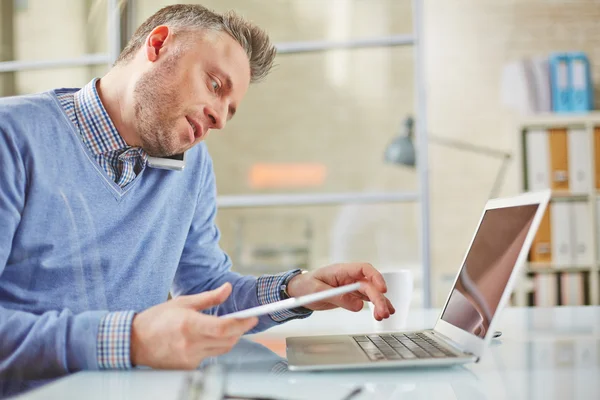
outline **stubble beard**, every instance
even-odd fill
[[[136,128],[141,142],[141,146],[150,156],[161,157],[170,156],[181,152],[178,142],[178,135],[175,130],[179,116],[177,108],[181,103],[177,89],[169,83],[172,69],[175,62],[174,56],[160,68],[152,70],[143,74],[135,85],[133,97],[135,105]]]

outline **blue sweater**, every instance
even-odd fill
[[[137,312],[165,301],[170,290],[174,295],[191,294],[213,289],[228,281],[233,284],[233,294],[225,303],[209,312],[223,314],[258,305],[256,278],[230,272],[230,260],[218,245],[219,232],[214,223],[216,197],[215,180],[211,161],[205,145],[201,144],[188,151],[186,169],[181,172],[144,168],[134,181],[122,189],[112,181],[94,160],[60,106],[53,91],[35,95],[0,99],[0,370],[30,376],[41,376],[98,368],[96,348],[99,321],[109,311],[132,310]],[[264,315],[254,331],[263,330],[278,323]]]

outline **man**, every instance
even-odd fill
[[[237,110],[250,84],[268,75],[276,52],[265,32],[234,14],[218,15],[199,5],[173,5],[159,11],[140,26],[112,68],[103,78],[94,80],[82,89],[58,89],[45,93],[0,100],[0,332],[0,369],[15,376],[41,377],[88,369],[130,368],[134,366],[186,369],[196,368],[203,358],[227,352],[244,333],[260,331],[293,318],[304,318],[314,311],[341,307],[358,312],[366,299],[376,305],[374,317],[380,321],[395,311],[383,294],[387,290],[381,275],[369,264],[336,264],[307,273],[296,271],[256,278],[230,272],[230,258],[218,247],[219,233],[214,223],[216,191],[211,159],[203,142],[211,129],[222,129]],[[358,281],[364,282],[359,292],[316,303],[306,308],[275,313],[261,318],[219,319],[218,315]],[[148,156],[163,157],[186,152],[187,165],[184,171],[170,171],[148,167]],[[175,299],[165,302],[170,291]]]

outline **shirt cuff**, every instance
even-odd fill
[[[131,336],[131,328],[135,311],[125,311],[123,312],[112,312],[105,315],[100,322],[97,340],[97,352],[98,364],[100,369],[132,369],[130,356]]]
[[[299,269],[294,270],[274,275],[263,275],[258,278],[257,283],[257,289],[258,301],[260,305],[264,305],[278,301],[283,300],[281,296],[281,286],[290,278],[300,273]],[[295,310],[283,310],[274,312],[269,314],[271,319],[277,322],[284,322],[292,319],[305,318],[311,315],[312,311],[308,312]]]

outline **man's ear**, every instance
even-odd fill
[[[147,59],[152,62],[156,61],[159,57],[159,53],[164,49],[165,43],[170,37],[170,29],[166,26],[162,25],[153,29],[148,36],[145,45],[145,50]]]

